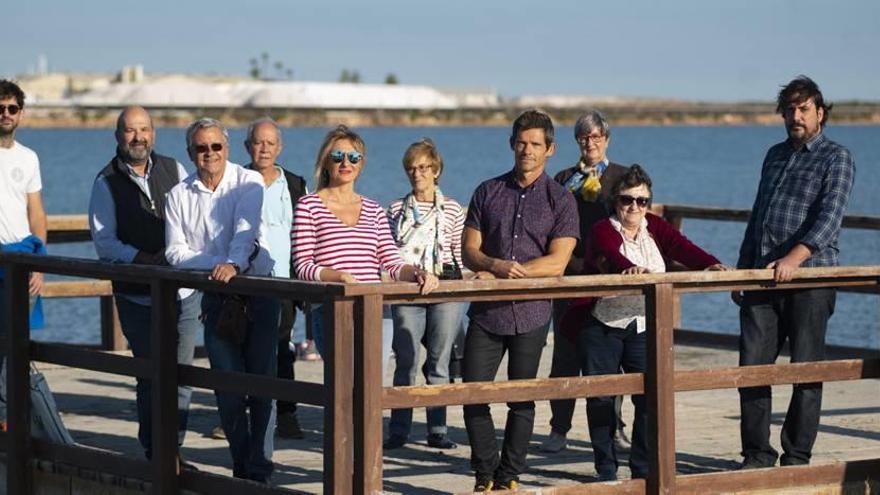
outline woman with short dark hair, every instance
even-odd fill
[[[608,199],[612,216],[596,223],[591,230],[586,249],[585,273],[617,273],[626,274],[661,273],[666,271],[666,261],[676,261],[693,270],[729,270],[716,258],[691,242],[666,221],[648,211],[652,202],[651,179],[641,166],[635,164],[614,184]],[[577,300],[568,308],[563,325],[568,329],[575,329],[578,348],[582,361],[582,375],[618,374],[621,368],[626,373],[644,373],[646,369],[645,299],[640,295],[603,297],[597,300],[590,298]],[[616,480],[618,463],[615,443],[612,439],[616,425],[613,396],[587,398],[587,409],[590,437],[594,450],[594,464],[600,481]],[[646,478],[648,469],[645,398],[643,394],[632,396],[635,412],[630,459],[632,478]]]

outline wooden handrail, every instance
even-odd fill
[[[874,288],[880,284],[880,266],[813,268],[798,269],[792,282],[776,285],[769,270],[742,270],[726,272],[681,272],[632,276],[604,275],[528,280],[455,281],[443,282],[435,295],[420,296],[414,284],[327,284],[244,276],[222,286],[197,273],[150,266],[120,265],[75,259],[0,252],[0,262],[7,270],[6,303],[12,310],[6,315],[9,386],[8,390],[10,431],[3,444],[9,453],[8,486],[10,493],[29,493],[31,472],[26,468],[36,449],[29,435],[28,362],[35,358],[106,372],[151,377],[157,402],[163,405],[154,418],[154,456],[148,472],[157,490],[174,493],[183,486],[203,482],[175,473],[176,437],[176,387],[181,384],[237,391],[253,389],[257,394],[325,406],[325,492],[330,493],[378,493],[382,487],[381,409],[391,407],[518,401],[644,392],[647,402],[651,451],[649,477],[645,482],[626,482],[627,489],[655,494],[674,492],[679,481],[684,491],[706,486],[707,479],[678,476],[675,470],[675,392],[682,391],[832,380],[852,380],[880,377],[880,358],[675,372],[672,340],[675,299],[682,293],[748,289],[763,290],[842,285]],[[648,332],[648,367],[644,374],[563,379],[543,379],[382,389],[382,368],[374,355],[381,350],[381,316],[383,303],[407,301],[497,299],[541,299],[553,296],[624,294],[644,294]],[[325,356],[325,383],[279,386],[276,378],[257,378],[178,365],[174,359],[172,334],[161,330],[174,324],[176,290],[179,285],[208,290],[320,300],[326,305],[327,349]],[[29,270],[150,283],[153,305],[152,360],[100,355],[63,345],[30,343],[27,331],[27,274]],[[825,469],[812,469],[779,485],[788,487],[808,484],[828,475]],[[761,485],[750,473],[727,473],[717,478],[722,484],[741,479],[744,488]],[[603,486],[580,487],[586,492],[603,492]],[[211,487],[225,487],[223,481],[211,479]],[[90,451],[90,463],[103,455]]]
[[[840,474],[839,467],[812,466],[789,476],[790,468],[777,468],[759,477],[750,472],[689,476],[675,474],[675,392],[828,380],[854,380],[880,377],[880,360],[875,358],[675,372],[672,335],[678,298],[684,293],[842,286],[876,293],[880,284],[880,266],[815,268],[799,268],[792,283],[773,283],[771,270],[741,270],[726,272],[681,272],[633,276],[605,275],[524,280],[446,281],[431,296],[419,296],[416,284],[398,283],[345,285],[243,276],[226,285],[209,281],[204,273],[159,267],[104,263],[88,260],[0,252],[0,262],[6,269],[6,329],[9,434],[0,436],[8,454],[7,487],[10,493],[30,493],[31,483],[30,459],[53,448],[31,440],[29,430],[28,365],[33,358],[101,371],[152,378],[156,405],[153,461],[137,469],[147,472],[158,491],[171,493],[190,486],[210,486],[220,492],[235,482],[176,473],[176,389],[179,384],[233,390],[248,390],[249,381],[257,394],[325,406],[324,467],[326,493],[379,493],[382,488],[382,408],[577,397],[599,394],[645,393],[649,414],[650,470],[648,480],[625,482],[616,487],[631,493],[703,492],[717,484],[742,489],[765,487],[771,477],[775,488],[802,486]],[[381,307],[385,303],[564,298],[642,293],[646,299],[648,331],[648,366],[645,374],[565,379],[543,379],[383,389],[381,367],[375,356],[381,347]],[[280,296],[325,303],[328,341],[325,356],[325,383],[279,387],[274,378],[255,378],[181,366],[174,361],[172,334],[160,330],[174,324],[175,294],[179,286],[219,292]],[[107,356],[65,345],[31,343],[27,331],[27,272],[33,270],[47,273],[104,279],[77,283],[53,282],[45,288],[48,297],[84,297],[96,294],[111,302],[107,279],[151,284],[154,317],[151,361],[123,356]],[[659,211],[679,227],[683,218],[743,221],[749,211],[658,205]],[[57,236],[75,238],[87,232],[84,216],[52,220]],[[880,458],[844,464],[843,473],[857,479],[880,464]],[[879,229],[880,218],[850,216],[843,222],[848,228]],[[608,487],[597,485],[573,487],[571,493],[604,493]],[[83,456],[93,465],[109,454],[90,451]],[[65,447],[64,452],[75,464],[77,447]]]

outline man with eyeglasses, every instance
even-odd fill
[[[838,266],[838,243],[840,228],[854,180],[855,166],[853,157],[849,150],[826,137],[822,131],[833,106],[825,102],[817,84],[807,76],[799,76],[782,88],[777,97],[777,111],[783,117],[788,139],[771,147],[764,160],[757,194],[739,253],[738,269],[773,269],[775,282],[782,283],[792,280],[798,267]],[[834,310],[836,295],[835,288],[814,288],[734,293],[734,301],[740,305],[740,366],[774,364],[785,341],[789,340],[792,363],[824,360],[827,322]],[[781,445],[784,452],[779,460],[783,466],[808,464],[816,437],[821,411],[822,383],[795,384],[781,432]],[[771,386],[740,388],[742,461],[742,469],[773,467],[779,454],[770,444]]]
[[[574,129],[574,136],[580,151],[579,162],[555,175],[554,180],[571,192],[577,204],[579,219],[580,237],[565,271],[565,275],[583,275],[584,255],[584,246],[591,228],[596,222],[608,217],[611,213],[607,205],[607,196],[613,184],[627,171],[627,167],[609,161],[606,154],[610,141],[611,128],[604,115],[597,110],[588,110],[577,119]],[[571,300],[563,299],[553,301],[553,321],[554,343],[550,377],[580,376],[581,360],[573,343],[564,341],[567,337],[560,331],[560,320]],[[550,401],[552,415],[550,420],[551,432],[539,449],[545,453],[561,452],[567,445],[567,434],[572,426],[572,419],[576,402],[573,398]],[[616,438],[623,444],[629,443],[623,429],[624,424],[620,420]],[[619,417],[620,399],[616,403]]]
[[[274,273],[276,277],[291,278],[291,235],[294,211],[298,200],[308,192],[305,180],[282,167],[278,162],[283,146],[281,130],[273,119],[266,117],[253,122],[248,126],[245,147],[251,158],[251,163],[245,167],[261,174],[266,190],[263,205],[262,217],[267,233],[270,253],[275,264]],[[297,354],[290,348],[292,328],[296,319],[296,309],[299,303],[288,299],[280,300],[281,310],[277,352],[277,378],[295,379],[294,366]],[[296,403],[278,400],[277,405],[277,432],[280,437],[302,439],[304,435],[298,421]]]
[[[216,119],[202,118],[192,123],[186,130],[187,150],[197,170],[169,192],[166,204],[166,257],[171,265],[178,268],[207,270],[209,279],[226,284],[239,274],[270,276],[273,272],[274,262],[271,257],[261,214],[265,188],[260,174],[228,161],[228,134],[224,126]],[[212,369],[274,377],[276,373],[277,338],[279,322],[279,304],[277,299],[260,296],[236,296],[205,292],[202,303],[205,331],[205,343]],[[274,401],[268,398],[215,391],[222,426],[228,441],[233,462],[233,477],[268,483],[274,468],[272,457],[274,446]],[[243,325],[228,325],[220,321],[221,312]]]
[[[513,169],[478,186],[473,195],[468,209],[462,243],[463,263],[482,279],[513,279],[561,276],[579,237],[576,206],[571,194],[545,174],[546,161],[555,153],[554,130],[550,116],[535,110],[529,110],[520,115],[514,122],[509,142],[514,155]],[[493,381],[505,353],[508,357],[508,379],[531,379],[536,377],[551,318],[550,300],[501,302],[473,302],[468,313],[470,321],[466,339],[463,372],[463,382]],[[527,452],[534,425],[534,401],[509,402],[502,450],[499,455],[489,404],[464,405],[464,417],[472,452],[471,465],[476,474],[475,492],[517,488],[519,475],[526,469]]]
[[[45,253],[45,245],[47,238],[47,220],[41,194],[42,186],[38,157],[35,152],[15,140],[15,133],[24,113],[25,94],[15,82],[0,79],[0,250],[36,253]],[[3,274],[0,269],[0,336],[5,336],[5,300]],[[40,294],[43,283],[42,273],[31,272],[29,280],[29,292],[32,297]],[[5,406],[6,388],[5,373],[0,373],[0,418],[5,422],[6,414]],[[0,350],[0,370],[5,367],[5,348]]]
[[[165,256],[165,199],[170,190],[187,176],[187,172],[176,159],[154,152],[155,130],[151,116],[143,107],[132,106],[126,108],[119,114],[115,131],[116,153],[98,174],[93,184],[89,206],[89,221],[92,238],[99,259],[109,262],[161,266],[168,266]],[[113,290],[120,323],[134,357],[147,359],[151,358],[152,308],[149,285],[118,281],[113,281]],[[201,293],[183,287],[178,291],[177,314],[177,359],[179,364],[192,364],[196,339],[203,326],[199,318],[201,310]],[[148,459],[152,458],[152,396],[150,379],[138,378],[136,390],[137,410],[139,426],[138,438]],[[186,432],[191,394],[191,387],[180,386],[178,390],[178,443],[182,446]],[[180,460],[181,467],[192,468],[190,464]]]

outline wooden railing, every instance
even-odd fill
[[[100,297],[100,339],[98,348],[106,350],[123,350],[128,347],[121,330],[109,281],[92,280],[92,281],[53,282],[46,284],[43,295],[48,298]],[[662,216],[680,230],[685,219],[694,219],[744,222],[748,220],[750,210],[698,206],[663,204],[656,204],[652,206],[653,212]],[[82,242],[91,240],[87,215],[54,215],[49,217],[49,243]],[[872,216],[846,215],[843,221],[843,227],[850,229],[880,230],[880,217]],[[697,330],[686,330],[680,335],[696,342],[730,344],[730,339],[725,339],[723,335]],[[680,305],[676,299],[674,318],[676,328],[680,327]],[[834,348],[846,353],[851,353],[854,349],[838,346]],[[844,289],[853,292],[865,292],[865,287]]]
[[[880,284],[880,266],[798,269],[792,283],[774,284],[771,270],[745,270],[726,272],[686,272],[633,276],[611,275],[534,279],[443,282],[436,293],[420,296],[414,284],[323,284],[254,277],[236,277],[228,286],[208,281],[203,273],[133,265],[115,265],[76,259],[0,253],[0,262],[6,270],[7,330],[9,432],[0,436],[0,444],[7,453],[7,493],[30,494],[32,485],[30,462],[35,456],[98,470],[152,480],[153,493],[176,493],[183,488],[208,493],[229,493],[239,488],[255,494],[253,485],[234,479],[205,473],[176,470],[177,439],[176,388],[179,384],[323,406],[324,410],[324,491],[336,494],[376,494],[382,491],[382,409],[573,398],[645,393],[648,415],[649,470],[647,479],[556,488],[552,493],[703,493],[799,487],[875,479],[880,471],[880,459],[747,471],[678,475],[675,468],[675,401],[677,392],[750,386],[880,378],[880,361],[877,357],[805,363],[684,371],[674,370],[673,322],[676,297],[686,293],[826,287],[877,289]],[[382,304],[523,300],[642,294],[646,299],[648,335],[648,360],[645,374],[382,388],[381,352]],[[327,336],[323,385],[179,365],[175,363],[174,335],[159,330],[175,324],[175,293],[180,286],[204,290],[291,298],[325,304]],[[153,457],[151,462],[130,459],[81,446],[61,446],[31,439],[29,429],[28,363],[33,360],[129,376],[148,377],[153,380]],[[29,340],[27,279],[29,271],[150,283],[153,313],[152,359],[139,359]],[[289,493],[281,488],[265,487],[258,493]]]

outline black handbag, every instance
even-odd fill
[[[249,319],[248,315],[247,300],[244,296],[232,294],[222,296],[221,304],[215,329],[217,336],[228,342],[239,345],[244,343],[247,335],[247,330]]]
[[[451,263],[444,263],[442,273],[437,277],[441,280],[460,280],[463,278],[461,269],[456,262]]]

